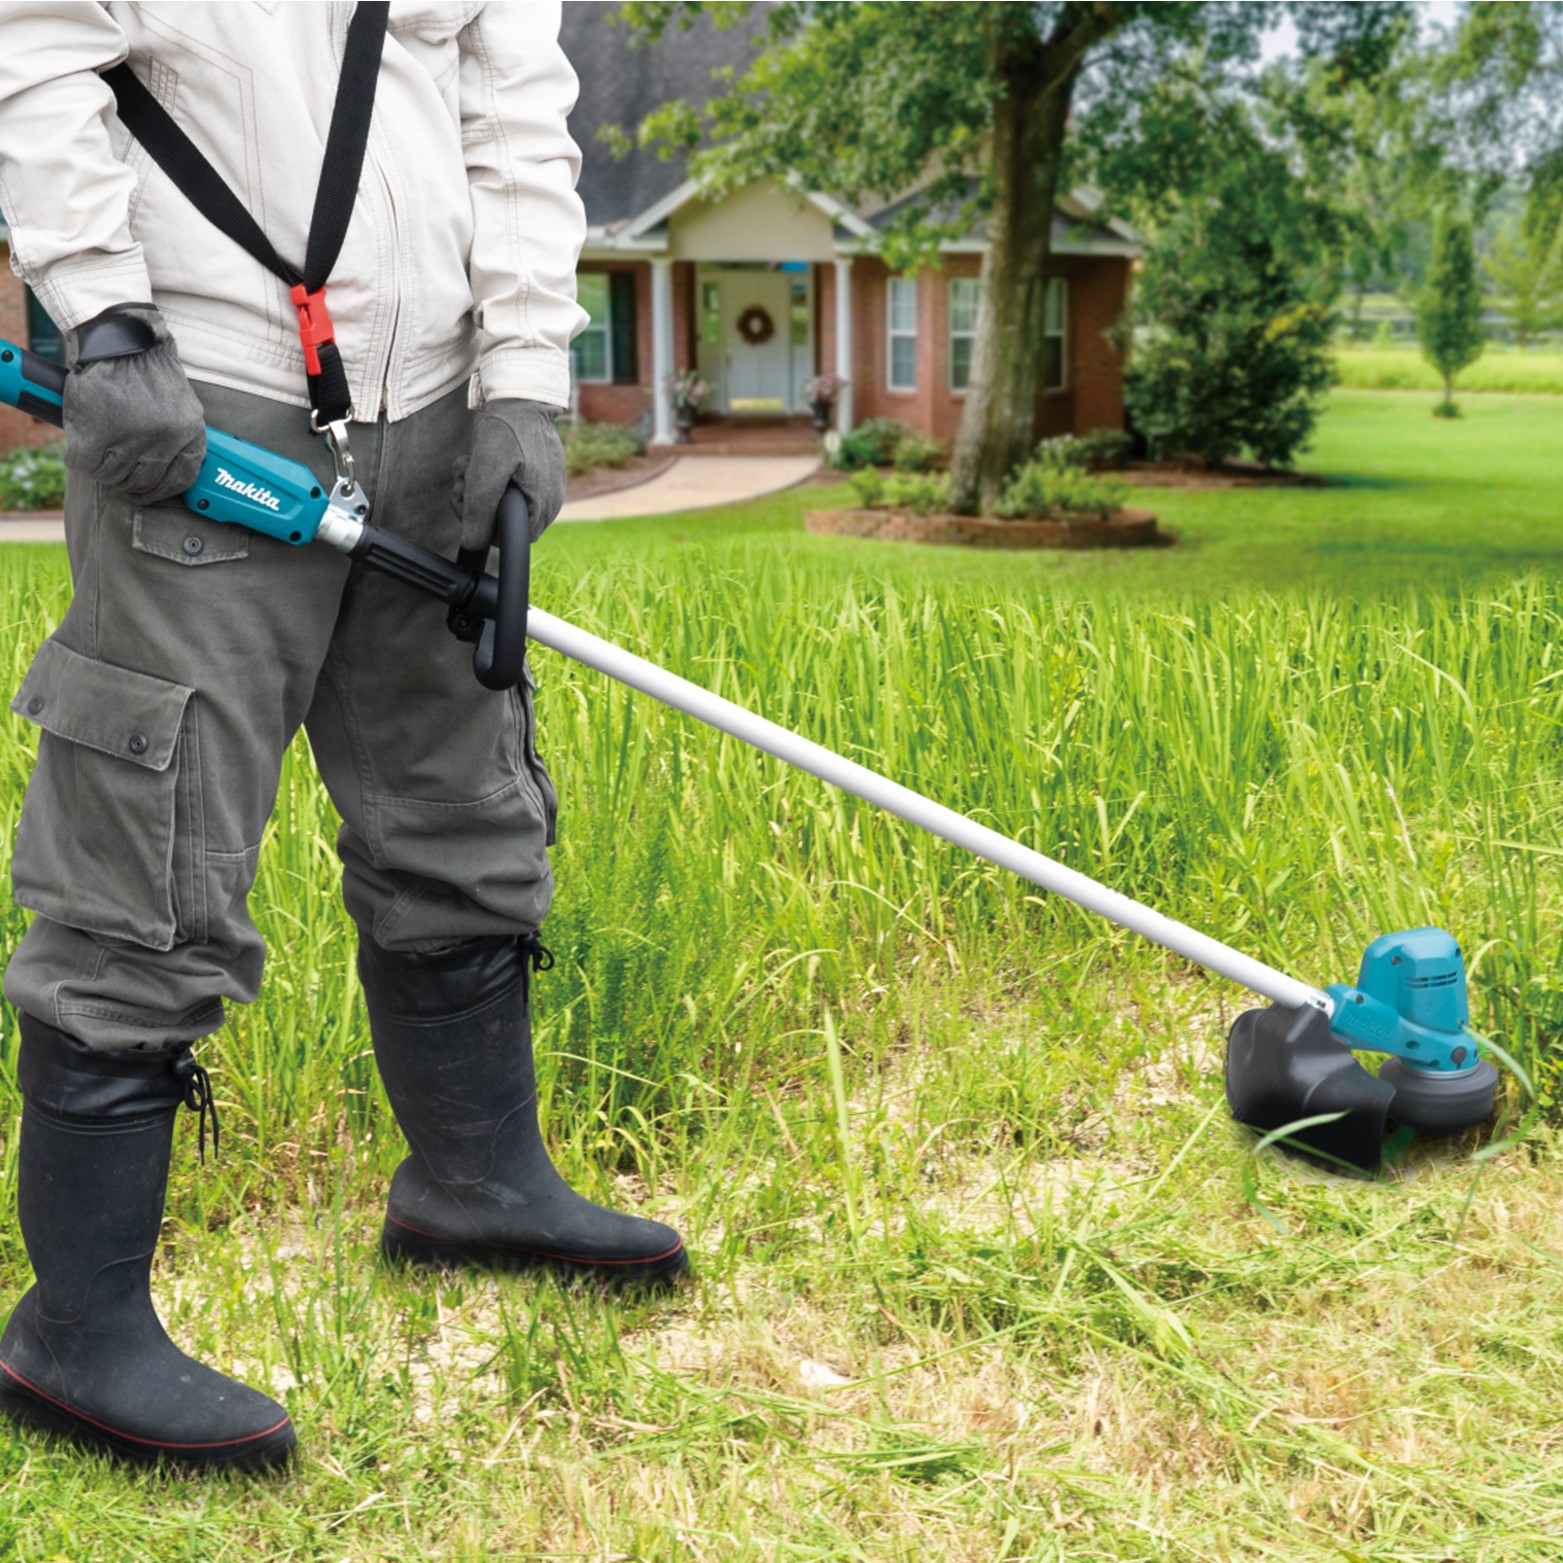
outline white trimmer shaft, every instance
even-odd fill
[[[1276,1003],[1293,1008],[1310,1007],[1331,1015],[1334,1005],[1329,995],[1190,927],[1165,916],[981,824],[534,606],[528,611],[527,637],[850,793],[1176,953]]]

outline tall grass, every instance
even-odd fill
[[[1563,393],[1563,353],[1552,349],[1519,350],[1489,343],[1477,362],[1459,374],[1456,392]],[[1442,391],[1442,379],[1413,344],[1388,347],[1342,344],[1335,349],[1339,384],[1345,388],[1372,390],[1417,390]]]
[[[570,663],[537,652],[543,749],[563,793],[557,904],[543,932],[559,963],[538,985],[544,1104],[560,1165],[584,1191],[674,1218],[690,1237],[703,1279],[678,1298],[613,1307],[524,1283],[386,1276],[371,1260],[379,1200],[402,1148],[375,1078],[334,876],[334,816],[303,746],[289,755],[251,906],[272,951],[263,996],[206,1049],[224,1107],[224,1159],[202,1173],[180,1153],[159,1287],[182,1343],[286,1395],[306,1440],[298,1476],[262,1486],[134,1479],[0,1428],[0,1542],[19,1558],[605,1557],[749,1559],[1502,1559],[1551,1557],[1563,1502],[1545,1452],[1563,1374],[1551,1321],[1563,1207],[1535,1170],[1551,1131],[1489,1163],[1416,1162],[1414,1181],[1377,1188],[1312,1181],[1250,1155],[1224,1122],[1217,1048],[1241,995],[1170,956]],[[1374,933],[1433,921],[1458,933],[1471,965],[1475,1019],[1546,1083],[1563,1008],[1557,790],[1563,777],[1563,591],[1548,577],[1354,601],[1348,590],[1072,595],[928,554],[871,572],[866,553],[671,524],[663,550],[625,547],[611,571],[589,566],[597,535],[539,551],[537,596],[552,609],[1314,983],[1348,979]],[[68,598],[58,550],[0,551],[1,670],[15,681]],[[0,726],[0,851],[7,850],[30,760],[31,729]],[[0,1281],[15,1296],[26,1264],[13,1226],[0,1230]],[[13,1130],[18,1106],[5,1069],[0,1114]],[[4,911],[0,944],[14,944],[23,915]]]
[[[1190,604],[1174,612],[1121,603],[903,589],[836,577],[831,566],[756,553],[718,570],[693,568],[700,590],[658,590],[651,578],[578,583],[558,606],[584,626],[654,649],[674,669],[1000,828],[1041,850],[1314,981],[1345,980],[1374,932],[1433,921],[1458,929],[1471,953],[1481,1016],[1535,1060],[1548,1036],[1532,999],[1555,954],[1559,908],[1547,869],[1556,836],[1563,600],[1553,585],[1533,579],[1463,601],[1411,596],[1366,607],[1326,596]],[[897,822],[557,659],[541,658],[547,731],[571,807],[558,869],[563,893],[549,933],[567,957],[558,990],[579,1048],[595,1036],[640,1071],[673,1054],[689,1066],[722,1056],[757,1024],[782,1033],[817,1021],[820,1004],[840,1004],[948,951],[985,969],[1105,959],[1155,969],[1171,960]]]

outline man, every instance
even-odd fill
[[[206,1111],[210,1089],[189,1045],[223,1025],[223,1000],[257,996],[264,948],[245,906],[285,747],[302,724],[343,822],[338,844],[378,1067],[411,1152],[392,1179],[383,1242],[388,1256],[437,1263],[541,1264],[603,1279],[665,1280],[687,1263],[672,1229],[594,1206],[567,1189],[550,1164],[536,1121],[527,993],[552,886],[546,855],[557,800],[536,752],[530,693],[483,690],[436,603],[325,548],[302,549],[203,520],[177,502],[202,463],[205,422],[309,465],[328,487],[333,464],[311,428],[304,356],[289,286],[203,219],[121,122],[102,72],[125,61],[292,265],[304,257],[355,7],[26,3],[0,6],[0,192],[16,266],[68,336],[66,529],[75,596],[11,706],[42,732],[14,852],[16,899],[37,914],[5,972],[5,996],[21,1012],[19,1217],[37,1279],[0,1337],[0,1406],[13,1416],[142,1458],[260,1467],[286,1456],[295,1434],[281,1406],[178,1352],[157,1320],[148,1287],[179,1103]],[[557,46],[558,5],[395,4],[379,52],[363,167],[327,292],[354,413],[345,433],[379,524],[443,554],[488,542],[499,496],[513,479],[528,497],[535,536],[558,512],[565,480],[554,416],[568,402],[568,341],[584,322],[573,288],[585,218],[574,188],[580,157],[565,128],[577,81]],[[139,351],[123,352],[125,321],[141,332]],[[453,493],[451,453],[467,452]]]

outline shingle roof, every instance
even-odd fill
[[[725,66],[744,67],[768,31],[767,0],[744,11],[736,24],[717,28],[709,11],[696,12],[688,29],[675,22],[657,43],[618,18],[619,5],[586,0],[564,0],[559,40],[580,81],[579,97],[568,123],[584,159],[578,187],[590,226],[610,233],[654,206],[686,181],[688,159],[681,153],[665,160],[656,149],[633,149],[621,157],[598,135],[605,126],[632,133],[646,114],[677,98],[701,104],[725,88],[712,72]],[[1089,247],[1116,250],[1134,242],[1127,230],[1087,216],[1071,216],[1059,210],[1053,222],[1053,243],[1061,250]],[[866,218],[881,230],[916,194],[909,192]],[[837,222],[837,242],[853,244],[859,237]],[[982,243],[986,226],[980,219],[966,239]]]
[[[746,63],[766,29],[765,6],[754,7],[739,24],[716,28],[709,13],[699,13],[688,31],[673,24],[658,44],[617,18],[618,5],[568,0],[563,4],[560,43],[580,79],[580,96],[570,119],[570,132],[582,149],[583,163],[578,188],[591,226],[611,229],[655,204],[686,180],[688,160],[682,155],[664,161],[656,149],[635,149],[620,158],[597,135],[603,126],[619,126],[631,134],[642,118],[663,103],[680,98],[702,103],[722,88],[711,79],[714,68]]]

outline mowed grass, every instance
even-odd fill
[[[1500,343],[1488,343],[1478,361],[1461,372],[1456,381],[1456,399],[1465,392],[1563,393],[1563,352],[1554,347],[1520,349]],[[1342,388],[1377,390],[1420,390],[1442,392],[1442,379],[1414,344],[1384,347],[1341,343],[1336,350],[1339,383]]]
[[[1333,1180],[1255,1150],[1223,1109],[1220,1040],[1245,994],[568,663],[538,652],[544,748],[566,799],[548,939],[560,962],[538,985],[545,1105],[559,1162],[582,1189],[680,1223],[700,1276],[672,1298],[614,1303],[523,1279],[436,1281],[381,1271],[373,1255],[384,1183],[402,1148],[375,1079],[334,877],[333,816],[302,747],[288,763],[252,906],[272,948],[265,996],[204,1048],[224,1110],[223,1160],[199,1169],[184,1125],[156,1288],[180,1343],[286,1398],[304,1444],[296,1472],[267,1482],[131,1475],[36,1437],[0,1431],[0,1550],[23,1559],[570,1558],[684,1560],[1555,1560],[1563,1527],[1558,1405],[1563,1386],[1563,1179],[1552,1127],[1516,1084],[1487,1133],[1410,1151],[1381,1184]],[[1335,488],[1145,494],[1184,541],[1148,555],[990,557],[804,535],[820,487],[697,518],[556,528],[537,553],[537,600],[1313,982],[1348,980],[1373,933],[1428,921],[1455,929],[1471,959],[1475,1017],[1548,1091],[1563,1005],[1563,898],[1557,889],[1563,710],[1553,402],[1492,398],[1459,425],[1435,424],[1409,398],[1339,394],[1309,464],[1341,480]],[[61,550],[0,552],[0,608],[13,682],[67,600]],[[0,738],[0,842],[9,843],[29,762],[30,730],[13,720]],[[0,1231],[0,1284],[18,1295],[27,1270],[14,1223]],[[14,1173],[16,1097],[6,1094],[4,1170]]]

